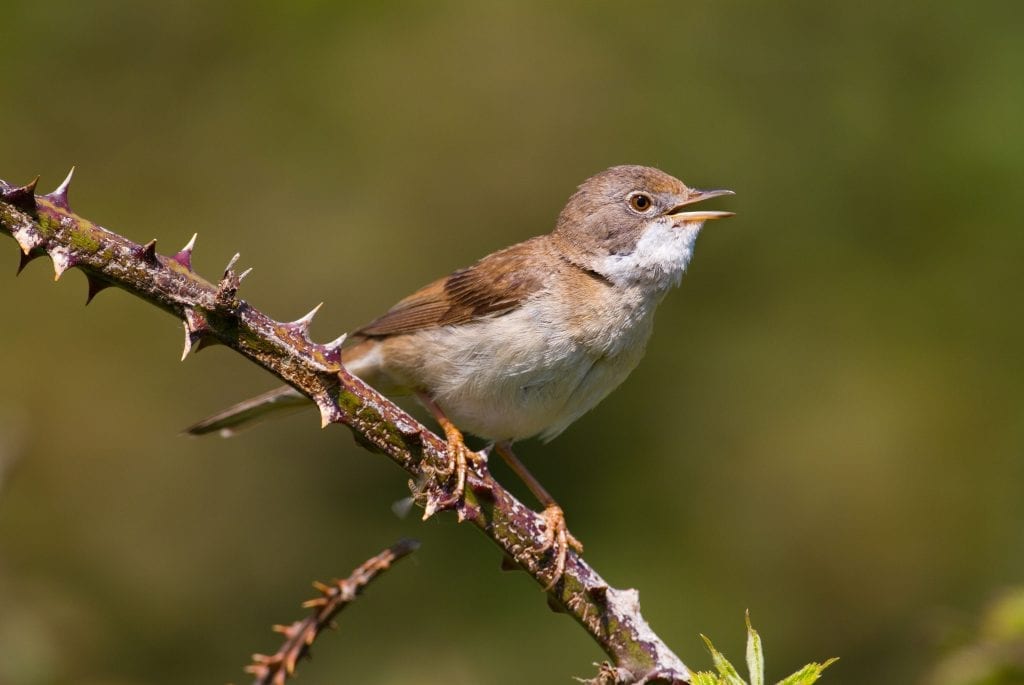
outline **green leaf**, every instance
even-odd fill
[[[821,663],[812,663],[805,666],[801,669],[778,683],[778,685],[810,685],[818,680],[823,670],[839,659],[833,658]]]
[[[747,685],[732,665],[713,645],[708,637],[701,635],[712,657],[714,665],[718,671],[722,685]]]
[[[764,658],[761,639],[757,631],[752,627],[748,610],[746,614],[746,621],[748,636],[746,651],[746,658],[751,685],[764,685]]]
[[[729,661],[714,646],[710,639],[700,635],[711,655],[718,675],[708,672],[693,673],[692,685],[747,685]],[[748,637],[746,648],[746,660],[750,675],[750,685],[765,685],[763,645],[759,634],[752,626],[748,611],[746,621]],[[811,663],[778,683],[777,685],[810,685],[818,680],[825,669],[838,659],[834,658],[821,663]]]

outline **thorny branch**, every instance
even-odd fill
[[[283,644],[274,655],[253,654],[253,663],[244,669],[254,676],[253,685],[284,685],[294,674],[298,661],[308,653],[313,643],[325,627],[333,627],[333,619],[344,607],[353,602],[366,586],[390,567],[392,563],[410,554],[418,548],[419,543],[412,540],[402,540],[363,563],[347,579],[335,580],[328,584],[314,582],[314,587],[321,595],[305,602],[302,607],[313,610],[310,616],[287,625],[275,625],[273,629],[284,636]]]
[[[332,422],[347,425],[364,448],[385,454],[425,486],[420,499],[428,516],[449,500],[445,484],[430,475],[444,471],[448,460],[445,442],[380,394],[346,371],[339,359],[344,336],[326,344],[312,342],[307,332],[316,309],[294,322],[277,322],[238,297],[240,283],[248,272],[235,273],[236,254],[215,286],[198,275],[190,268],[194,240],[170,257],[157,253],[155,239],[142,246],[72,213],[67,201],[71,174],[52,194],[35,195],[35,181],[18,188],[0,180],[0,233],[10,234],[22,249],[19,271],[36,257],[50,256],[57,280],[69,267],[81,268],[89,281],[89,301],[103,289],[115,285],[182,319],[185,330],[185,354],[212,344],[224,344],[263,367],[317,402],[324,427]],[[570,550],[562,578],[547,592],[549,607],[572,616],[611,658],[598,677],[602,683],[686,683],[691,676],[686,666],[649,627],[640,612],[637,591],[613,589],[579,556]],[[539,558],[529,552],[542,544],[544,519],[517,500],[481,466],[474,466],[467,478],[465,504],[458,509],[458,520],[471,522],[503,550],[507,565],[525,570],[544,588],[550,577],[550,554]]]

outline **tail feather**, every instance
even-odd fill
[[[202,435],[218,431],[222,437],[230,437],[242,429],[271,416],[280,416],[289,411],[312,405],[310,400],[290,386],[283,386],[239,403],[207,418],[185,429],[185,433],[192,435]]]

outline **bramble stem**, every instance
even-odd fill
[[[22,248],[22,265],[45,254],[51,258],[57,278],[70,267],[82,268],[88,278],[90,297],[112,284],[180,318],[185,326],[185,353],[216,343],[227,345],[316,401],[324,424],[347,424],[364,447],[384,454],[418,480],[448,464],[447,444],[386,398],[346,371],[339,360],[343,336],[329,344],[314,343],[307,335],[312,314],[290,323],[276,322],[237,296],[244,273],[236,274],[233,259],[216,285],[203,279],[190,268],[194,241],[172,256],[157,254],[155,240],[142,246],[72,213],[66,199],[71,176],[52,194],[35,196],[35,182],[17,188],[0,180],[0,233],[11,235]],[[691,675],[684,664],[649,627],[641,614],[636,591],[611,588],[576,552],[568,551],[563,577],[547,592],[550,607],[573,617],[609,656],[613,664],[602,669],[605,682],[638,683],[686,683]],[[465,503],[459,507],[459,519],[469,521],[491,539],[506,555],[544,587],[551,559],[529,554],[544,541],[544,518],[518,501],[492,477],[480,460],[474,460],[467,474]],[[441,509],[451,496],[437,479],[428,478],[420,502],[428,511]]]

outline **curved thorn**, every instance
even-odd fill
[[[97,278],[91,274],[87,274],[88,291],[86,305],[90,304],[91,302],[98,293],[110,287],[110,284]]]
[[[341,348],[347,338],[348,334],[347,332],[342,334],[334,340],[326,344],[325,346],[328,350],[335,351]]]
[[[154,238],[143,246],[141,248],[138,252],[138,255],[146,262],[155,266],[160,264],[157,258],[156,249],[157,240]]]
[[[197,233],[195,233],[183,249],[174,255],[172,258],[182,266],[191,271],[191,257],[197,238]]]
[[[304,316],[297,320],[288,324],[290,327],[305,331],[308,329],[313,319],[323,305],[324,303],[322,302],[317,305],[309,312]]]
[[[224,271],[224,278],[226,278],[236,264],[240,257],[240,253],[236,253],[229,261]]]
[[[316,403],[321,415],[321,429],[325,428],[333,422],[334,418],[334,408],[328,400],[322,400],[318,399]]]
[[[200,338],[194,347],[194,351],[197,353],[209,347],[224,344],[219,340],[208,333],[204,333]]]
[[[49,254],[51,258],[55,272],[54,281],[59,280],[62,275],[68,269],[76,265],[75,259],[64,249],[60,247],[54,247]]]
[[[185,308],[183,323],[185,330],[185,341],[183,353],[181,358],[183,362],[187,356],[194,349],[198,352],[207,329],[207,325],[204,317],[192,308]]]
[[[16,272],[16,276],[20,274],[30,262],[41,256],[39,253],[19,253],[19,265]]]
[[[195,341],[194,336],[195,335],[190,329],[188,321],[182,321],[185,329],[185,337],[184,348],[181,357],[181,361],[185,361],[191,351]]]
[[[201,333],[206,327],[206,322],[204,317],[193,309],[190,307],[185,309],[184,314],[184,323],[189,331],[195,333]]]
[[[67,210],[69,210],[68,197],[69,188],[76,168],[72,166],[62,183],[52,192],[44,196],[48,199],[55,205]]]
[[[36,230],[30,227],[22,227],[14,230],[11,234],[15,239],[24,255],[28,255],[33,249],[38,248],[44,245],[46,241],[44,237]]]
[[[34,212],[36,209],[35,194],[35,189],[40,177],[39,176],[23,186],[10,188],[0,191],[0,198],[5,202],[28,212]]]

